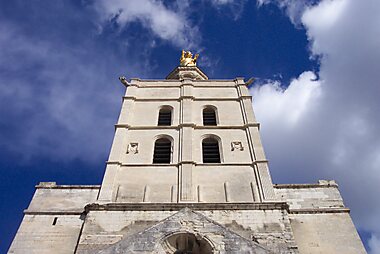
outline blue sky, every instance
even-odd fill
[[[380,253],[380,201],[378,203],[380,174],[380,113],[380,88],[377,75],[380,68],[380,2],[376,0],[322,0],[316,1],[294,0],[261,0],[257,1],[211,0],[185,1],[121,0],[56,0],[10,1],[0,0],[0,167],[1,173],[0,202],[0,253],[6,252],[22,218],[22,212],[27,206],[34,192],[34,185],[41,181],[55,181],[60,184],[100,184],[120,107],[123,88],[117,78],[121,76],[147,78],[163,78],[177,65],[181,49],[189,49],[200,54],[199,66],[211,78],[257,77],[255,85],[251,90],[254,100],[254,108],[259,121],[273,179],[277,183],[308,183],[323,179],[334,179],[338,181],[345,202],[352,210],[351,215],[370,253]]]

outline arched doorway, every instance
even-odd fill
[[[191,233],[180,233],[171,235],[164,240],[165,249],[167,250],[167,253],[174,254],[213,254],[212,247],[208,241],[203,238],[198,237]]]

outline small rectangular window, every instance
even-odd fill
[[[220,158],[219,145],[218,141],[210,138],[206,138],[208,139],[203,140],[202,144],[203,162],[206,163],[219,163],[221,162]]]
[[[169,164],[171,159],[171,141],[167,139],[163,138],[162,138],[160,139],[159,139],[155,142],[153,159],[153,163],[165,163]]]
[[[170,126],[171,124],[172,117],[171,116],[171,110],[166,109],[162,109],[159,111],[158,126]]]
[[[203,125],[206,126],[215,126],[217,125],[216,116],[215,110],[214,110],[211,108],[205,108],[203,111]]]
[[[55,217],[53,220],[52,225],[56,225],[58,218],[59,217]]]

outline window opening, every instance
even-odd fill
[[[203,162],[204,163],[220,163],[220,158],[219,145],[218,141],[213,138],[207,138],[202,141]]]
[[[211,108],[205,108],[203,111],[203,125],[206,126],[215,126],[217,125],[216,116],[215,110]]]
[[[169,139],[165,138],[160,138],[162,139],[158,139],[155,143],[154,150],[153,163],[170,163],[171,155],[171,142]]]
[[[58,218],[59,217],[55,217],[53,220],[52,225],[56,225]]]
[[[170,109],[164,108],[165,109],[160,109],[159,113],[158,122],[158,126],[169,126],[171,125],[172,117],[172,111]]]

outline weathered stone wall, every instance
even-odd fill
[[[74,253],[77,243],[83,221],[80,219],[80,215],[44,215],[40,214],[36,215],[30,215],[26,214],[23,219],[23,220],[13,241],[8,253],[17,254],[52,254],[50,253],[65,254]],[[57,218],[55,226],[53,225],[55,218]]]
[[[8,253],[21,254],[30,253],[47,254],[54,253],[63,254],[74,253],[80,233],[84,219],[82,215],[85,206],[96,201],[100,186],[57,185],[52,181],[47,183],[41,183],[36,187],[36,191],[23,219],[10,248]]]
[[[337,185],[335,181],[320,180],[318,184],[282,184],[274,185],[275,189],[276,196],[281,200],[288,203],[291,209],[303,209],[326,208],[341,208],[345,207]]]
[[[275,192],[278,198],[289,204],[290,208],[289,218],[296,242],[301,253],[315,254],[320,253],[337,253],[358,254],[366,252],[349,214],[349,209],[344,206],[337,184],[333,181],[320,180],[318,184],[283,184],[275,185]]]
[[[122,108],[116,128],[115,135],[100,193],[99,201],[106,202],[143,202],[146,189],[153,190],[161,189],[166,194],[160,195],[150,195],[149,202],[176,202],[180,201],[191,202],[248,202],[274,199],[274,193],[267,163],[259,134],[259,125],[256,121],[252,108],[252,99],[242,77],[232,80],[146,80],[132,79],[123,98]],[[212,136],[218,140],[221,163],[218,166],[218,173],[215,172],[215,165],[203,163],[202,154],[202,139]],[[163,136],[172,140],[171,161],[166,165],[152,165],[155,141]],[[202,118],[203,109],[208,106],[216,110],[217,126],[204,126]],[[158,126],[159,109],[163,107],[168,107],[172,109],[172,124],[168,126]],[[123,192],[136,193],[131,195],[118,195]],[[128,150],[132,144],[136,147],[133,151]],[[193,71],[200,71],[194,66]],[[210,178],[214,181],[203,181]],[[152,171],[152,166],[157,169]],[[165,180],[161,179],[165,174]]]
[[[296,253],[296,246],[290,226],[290,223],[287,212],[284,210],[272,209],[274,210],[233,210],[201,211],[202,214],[215,221],[223,225],[248,239],[255,240],[275,253]]]
[[[247,165],[242,165],[238,166],[228,165],[201,165],[192,166],[192,184],[187,187],[192,189],[192,201],[197,202],[251,202],[259,200],[259,192],[257,188],[256,179],[253,166]],[[178,181],[179,167],[172,165],[150,166],[128,166],[120,166],[117,175],[117,179],[113,182],[114,194],[112,201],[119,202],[153,202],[157,203],[168,202],[178,202]]]
[[[288,216],[286,211],[281,209],[265,210],[257,209],[259,210],[205,210],[197,211],[201,214],[250,241],[257,242],[269,250],[275,253],[298,253],[292,233]],[[82,235],[79,244],[78,253],[90,253],[91,251],[100,250],[105,248],[120,241],[159,223],[161,221],[179,211],[143,211],[138,211],[90,211],[87,216]],[[207,225],[203,225],[204,228],[207,232]]]
[[[161,128],[157,127],[153,127],[149,129],[135,129],[133,128],[122,134],[125,135],[124,140],[119,152],[119,159],[121,164],[144,165],[148,164],[151,165],[153,161],[153,153],[155,140],[161,137],[169,137],[172,141],[172,158],[171,163],[175,164],[179,162],[180,146],[184,141],[178,130],[174,127]],[[252,164],[252,158],[250,152],[249,145],[244,128],[240,128],[238,127],[229,129],[227,128],[210,130],[210,128],[196,127],[192,132],[192,149],[191,158],[194,163],[202,164],[202,140],[206,137],[212,134],[220,139],[220,147],[221,159],[223,163],[236,164],[237,166],[240,164]],[[138,152],[130,152],[128,149],[130,143],[138,143]],[[242,149],[232,149],[231,142],[240,142]]]
[[[289,215],[295,239],[299,249],[300,253],[316,254],[319,253],[334,253],[338,254],[342,253],[349,254],[362,254],[366,253],[365,249],[353,224],[348,212],[344,212],[342,213],[320,213],[304,214],[302,213]]]
[[[85,222],[81,238],[79,242],[78,253],[87,252],[102,249],[121,240],[123,237],[127,237],[137,233],[161,221],[174,214],[177,211],[90,211],[87,216]]]
[[[190,210],[186,208],[166,218],[160,222],[155,222],[153,226],[140,231],[138,234],[131,234],[125,235],[116,243],[100,246],[91,245],[89,241],[85,242],[81,242],[77,252],[82,254],[97,253],[108,254],[131,253],[175,253],[176,245],[171,248],[165,243],[167,239],[178,234],[190,234],[195,236],[199,241],[202,239],[206,244],[210,246],[209,251],[200,253],[210,253],[212,248],[213,253],[226,254],[237,253],[268,254],[273,252],[265,247],[252,240],[243,237],[199,213]],[[143,212],[137,215],[134,211],[133,217],[138,220],[142,218],[149,220],[153,219],[154,214],[149,214],[149,212]],[[284,246],[281,247],[278,245],[275,253],[295,253]],[[88,235],[82,238],[95,239],[98,244],[100,239],[96,236],[89,237]],[[106,233],[102,232],[103,239],[106,239]],[[99,229],[96,225],[93,229]],[[128,225],[133,227],[133,223]]]
[[[45,212],[52,211],[61,212],[65,211],[76,212],[82,212],[85,205],[96,201],[99,192],[100,186],[94,185],[58,185],[54,182],[44,182],[36,186],[36,190],[31,202],[27,210],[29,212]]]

